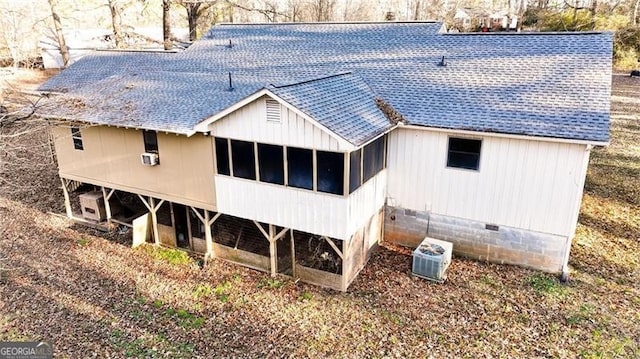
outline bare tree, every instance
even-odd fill
[[[638,14],[640,6],[640,0],[635,0],[635,4],[633,12],[631,14],[632,17],[631,22],[634,25],[632,26],[637,26],[638,24]]]
[[[22,9],[10,7],[2,7],[0,10],[0,38],[4,43],[8,50],[11,57],[13,67],[17,68],[20,62],[24,59],[24,55],[21,50],[21,41],[23,38],[25,30],[21,25],[22,20],[27,16],[23,13]]]
[[[122,20],[121,16],[122,8],[118,1],[119,0],[108,0],[108,5],[111,13],[112,25],[114,36],[115,47],[119,48],[123,47],[123,41]]]
[[[187,18],[189,30],[189,40],[194,42],[197,38],[197,29],[200,18],[212,7],[220,2],[219,0],[207,1],[181,0],[176,3],[185,8],[187,14]]]
[[[520,0],[519,5],[517,19],[517,26],[516,28],[517,32],[521,32],[522,30],[523,19],[525,10],[525,1],[527,0]]]
[[[51,14],[53,19],[54,27],[62,58],[63,60],[63,66],[66,67],[69,65],[70,57],[68,48],[65,41],[60,19],[57,9],[57,0],[48,0],[49,6],[50,4]]]
[[[336,0],[312,0],[309,4],[311,9],[312,17],[314,20],[319,22],[324,21],[332,21],[334,18],[334,14],[335,10]]]
[[[163,9],[162,14],[163,14],[162,18],[163,22],[163,38],[164,50],[168,50],[172,49],[171,35],[170,12],[170,0],[163,0],[163,5],[162,3]]]
[[[278,16],[285,18],[288,18],[287,14],[279,10],[277,3],[278,2],[266,0],[259,1],[258,4],[253,3],[247,4],[240,1],[234,0],[227,0],[227,3],[234,8],[242,10],[251,13],[258,13],[264,16],[267,22],[276,22]]]
[[[287,3],[287,14],[289,20],[293,22],[296,22],[301,21],[302,17],[302,5],[300,1],[298,0],[288,0]]]

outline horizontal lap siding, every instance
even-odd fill
[[[448,133],[406,129],[399,129],[392,133],[389,140],[388,195],[393,206],[436,213],[453,217],[464,218],[534,231],[562,235],[571,235],[581,197],[588,154],[584,145],[514,139],[487,136],[483,138],[479,171],[446,168]]]
[[[257,142],[332,151],[344,151],[337,140],[329,134],[281,104],[281,122],[271,122],[266,120],[266,109],[265,96],[237,110],[209,126],[211,133],[215,136]]]

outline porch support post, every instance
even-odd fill
[[[290,230],[291,251],[292,269],[292,275],[294,279],[297,279],[296,274],[296,267],[295,250],[294,237],[293,230]]]
[[[203,224],[205,228],[205,232],[206,252],[204,258],[206,263],[209,258],[214,258],[215,254],[213,248],[213,243],[211,229],[212,224],[221,216],[221,213],[217,213],[211,218],[208,210],[204,210],[204,216],[198,212],[197,208],[190,207],[193,212],[195,213],[198,218]]]
[[[67,180],[63,178],[61,178],[62,187],[64,196],[64,201],[66,212],[68,218],[73,218],[73,215],[68,191],[68,187]]]
[[[269,224],[269,228],[268,238],[270,245],[270,253],[271,275],[272,277],[276,276],[278,270],[277,269],[277,253],[275,233],[275,226],[271,224]]]
[[[111,227],[112,223],[111,218],[112,220],[112,214],[110,205],[109,200],[113,194],[115,190],[116,189],[112,189],[108,192],[108,194],[106,189],[103,185],[101,188],[105,205],[105,209],[107,220],[109,227]]]
[[[349,241],[342,241],[343,245],[343,254],[337,251],[337,247],[332,241],[328,240],[328,241],[332,246],[339,254],[342,262],[342,272],[341,291],[346,292],[349,282],[348,276],[351,271],[347,265],[349,261],[347,260],[350,252],[352,239],[351,237]]]
[[[158,228],[157,217],[157,210],[161,207],[165,200],[160,200],[156,205],[153,197],[149,197],[148,203],[143,196],[138,194],[138,196],[149,211],[151,215],[152,221],[152,225],[154,237],[154,245],[160,245],[160,241]]]
[[[208,259],[213,258],[213,252],[212,237],[210,221],[210,216],[209,211],[205,209],[204,211],[204,215],[203,222],[205,228],[205,232],[206,252],[204,258],[205,263],[207,263]]]
[[[155,207],[155,202],[153,198],[154,197],[149,197],[149,205],[151,209],[152,222],[152,226],[154,235],[154,242],[156,246],[160,246],[159,229],[158,231],[157,215]]]

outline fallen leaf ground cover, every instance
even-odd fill
[[[554,276],[518,267],[477,262],[455,257],[444,286],[410,277],[410,250],[382,245],[346,293],[332,291],[215,260],[202,267],[196,259],[149,247],[132,250],[126,237],[114,232],[105,234],[74,225],[48,211],[60,212],[62,199],[54,163],[39,171],[17,170],[11,181],[23,185],[0,193],[0,340],[45,340],[53,343],[57,358],[116,357],[384,357],[485,358],[502,357],[525,358],[640,358],[640,102],[640,80],[614,75],[611,147],[593,150],[581,213],[571,258],[572,274],[569,282],[561,285]],[[16,153],[16,157],[47,158],[46,145],[39,149]],[[45,132],[28,137],[32,145],[46,140]],[[39,186],[31,191],[28,184]]]

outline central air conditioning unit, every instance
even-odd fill
[[[441,283],[446,280],[446,271],[450,264],[452,259],[452,254],[453,244],[448,242],[432,238],[426,237],[414,251],[413,256],[412,271],[413,275],[429,280]]]
[[[159,163],[159,159],[158,154],[154,153],[142,153],[141,156],[141,162],[143,165],[150,166],[154,166],[158,164]]]

